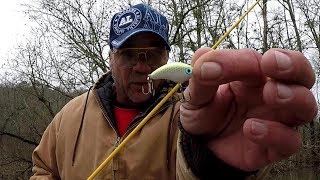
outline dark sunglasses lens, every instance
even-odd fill
[[[149,49],[147,53],[148,63],[153,64],[159,64],[164,57],[165,53],[165,50],[163,49]]]
[[[162,48],[152,48],[148,49],[121,49],[121,51],[119,51],[119,55],[126,61],[125,64],[127,67],[134,66],[139,60],[151,66],[157,66],[162,63],[162,61],[165,56],[165,54],[166,50]]]
[[[135,64],[137,60],[137,53],[135,49],[123,49],[120,54],[123,60],[125,60],[126,64],[125,62],[126,66],[131,66]]]

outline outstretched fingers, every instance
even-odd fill
[[[191,100],[182,104],[181,108],[181,121],[185,129],[194,134],[201,134],[206,132],[218,130],[227,123],[227,120],[221,121],[223,119],[231,115],[231,108],[234,96],[228,83],[235,81],[244,81],[249,85],[260,86],[265,82],[265,78],[261,72],[259,63],[261,59],[261,54],[249,49],[239,50],[213,50],[209,48],[200,48],[194,55],[192,60],[193,74],[188,86],[184,92],[185,97]]]
[[[317,113],[317,105],[316,100],[311,91],[307,88],[301,85],[285,84],[281,82],[273,81],[268,81],[264,87],[263,93],[263,97],[264,101],[272,110],[272,114],[275,115],[275,119],[270,119],[273,120],[278,121],[284,124],[292,127],[308,123],[313,120]]]
[[[256,154],[260,154],[260,160],[258,161],[252,158],[246,158],[247,167],[252,167],[253,169],[258,167],[262,167],[272,162],[278,161],[284,158],[286,158],[297,152],[301,146],[301,138],[298,132],[293,128],[291,128],[278,122],[270,121],[259,119],[252,118],[247,120],[244,125],[243,130],[245,136],[260,147],[261,152]],[[252,156],[249,153],[248,156]]]
[[[271,49],[265,53],[262,58],[261,63],[261,68],[264,74],[269,77],[285,83],[292,84],[299,84],[307,88],[311,88],[315,81],[315,75],[311,65],[304,55],[300,52],[280,49],[279,49]]]
[[[249,49],[237,50],[214,50],[207,48],[202,48],[197,51],[193,57],[192,61],[193,71],[193,75],[189,82],[189,85],[185,92],[185,96],[191,95],[191,101],[185,104],[187,106],[191,108],[198,108],[212,100],[215,95],[219,85],[220,85],[235,81],[243,81],[247,83],[247,84],[260,85],[265,79],[260,69],[260,61],[262,56],[257,52]]]

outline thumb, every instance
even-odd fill
[[[199,84],[197,78],[198,80],[199,76],[197,72],[193,75],[189,81],[189,85],[188,86],[184,92],[186,99],[190,99],[191,100],[183,104],[188,109],[196,109],[206,104],[211,101],[213,96],[214,96],[218,86],[215,86],[203,84]],[[191,65],[194,66],[195,62],[196,62],[205,54],[213,50],[213,49],[206,47],[205,48],[201,48],[196,51],[192,58],[192,62]],[[208,69],[211,69],[211,72],[216,72],[220,70],[219,67],[213,67],[209,65]],[[206,66],[206,64],[203,65]]]

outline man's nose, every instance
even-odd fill
[[[133,70],[140,73],[151,73],[151,68],[148,64],[147,61],[148,61],[146,53],[139,53],[138,56],[137,63],[133,66]]]

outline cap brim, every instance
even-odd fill
[[[129,38],[140,33],[146,32],[150,32],[153,33],[162,39],[168,49],[171,50],[170,46],[166,40],[167,39],[165,39],[160,35],[158,33],[151,30],[150,30],[139,28],[135,29],[133,31],[129,31],[123,34],[117,38],[115,39],[111,42],[112,48],[116,48],[117,49],[121,47]]]

